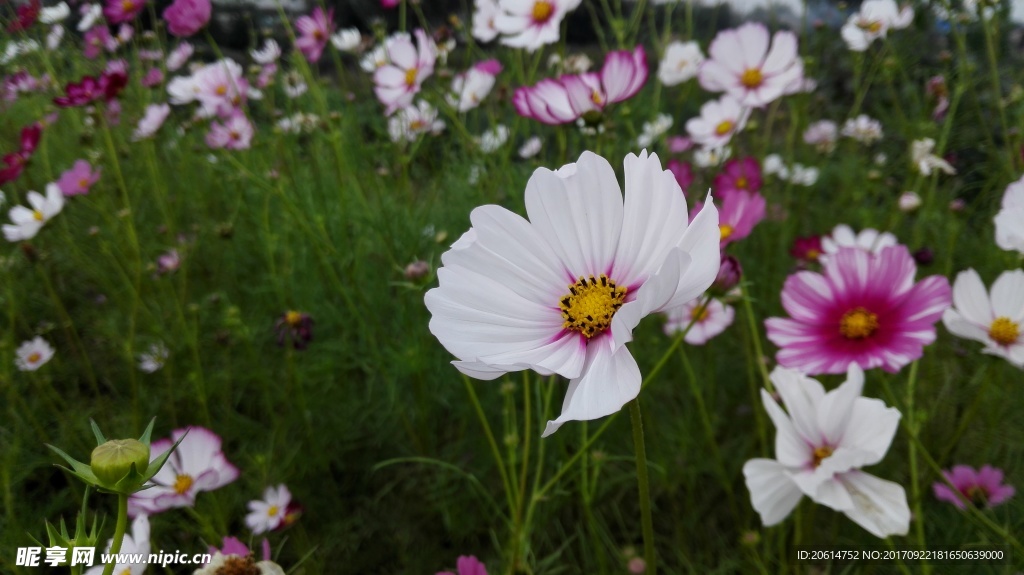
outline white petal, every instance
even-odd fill
[[[751,496],[751,504],[759,514],[764,525],[771,526],[779,523],[789,515],[799,502],[803,495],[801,491],[790,478],[784,466],[775,460],[767,459],[753,459],[746,462],[743,469],[746,484]]]
[[[904,488],[894,482],[883,480],[867,473],[856,471],[841,475],[836,478],[844,483],[852,498],[855,507],[845,512],[850,519],[877,537],[884,538],[893,535],[906,535],[909,529],[910,513]]]
[[[827,393],[819,405],[817,413],[819,428],[823,433],[830,446],[837,446],[842,439],[854,410],[854,403],[862,394],[864,379],[863,370],[855,363],[851,363],[847,372],[847,380],[838,388]]]
[[[817,406],[823,401],[825,394],[824,389],[819,382],[808,377],[796,370],[780,367],[776,367],[771,373],[770,378],[781,397],[794,428],[807,443],[816,446],[820,446],[824,437],[818,426]]]
[[[992,285],[991,294],[991,306],[995,316],[1008,318],[1012,321],[1018,322],[1024,318],[1024,271],[1018,270],[1003,272]]]
[[[890,446],[898,427],[901,414],[898,409],[886,406],[880,399],[860,397],[856,399],[853,405],[853,412],[841,439],[841,446],[863,451],[873,456],[862,464],[871,465],[881,460]]]
[[[799,468],[808,464],[812,460],[811,448],[795,429],[790,419],[766,390],[762,389],[761,395],[765,408],[776,427],[777,431],[775,444],[776,456],[781,463],[790,467]]]
[[[953,286],[953,305],[969,321],[982,325],[990,325],[993,319],[991,307],[986,289],[978,273],[971,268],[958,274]]]

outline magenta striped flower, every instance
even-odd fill
[[[768,339],[781,348],[775,357],[782,366],[798,369],[808,374],[843,373],[852,362],[866,370],[878,367],[890,372],[896,372],[923,354],[923,347],[933,342],[936,336],[934,324],[951,303],[951,290],[946,277],[930,276],[915,283],[916,264],[905,246],[897,245],[882,249],[877,255],[855,248],[841,248],[824,263],[823,273],[804,271],[793,274],[786,280],[782,293],[782,303],[791,318],[771,318],[766,321]]]

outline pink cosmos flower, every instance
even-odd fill
[[[150,69],[141,81],[143,86],[149,88],[160,85],[164,79],[163,71],[158,66]]]
[[[296,41],[296,46],[303,54],[309,62],[318,62],[334,30],[333,15],[335,10],[331,9],[326,12],[318,5],[313,11],[312,16],[301,16],[296,21],[295,26],[301,36]]]
[[[210,130],[207,134],[206,139],[207,145],[212,148],[224,148],[234,150],[249,149],[254,132],[254,127],[241,110],[235,110],[233,114],[222,123],[216,121],[211,123]]]
[[[150,104],[146,109],[143,118],[141,118],[132,137],[133,141],[136,141],[148,138],[154,135],[164,123],[170,112],[170,106],[166,104]]]
[[[163,11],[163,18],[168,22],[168,32],[177,37],[188,37],[199,31],[209,22],[211,14],[211,5],[210,0],[176,0]]]
[[[693,143],[692,139],[686,136],[671,136],[666,139],[667,141],[670,153],[676,154],[685,152],[693,147]]]
[[[759,162],[753,157],[729,160],[725,165],[722,171],[714,178],[714,189],[717,194],[722,196],[736,192],[743,192],[756,193],[761,189],[762,183],[761,171]]]
[[[699,80],[702,87],[713,92],[726,92],[747,107],[762,107],[781,96],[803,77],[803,63],[797,52],[797,38],[792,32],[780,31],[775,33],[769,51],[769,30],[761,23],[747,23],[737,28],[719,32],[709,47],[709,59],[703,63],[699,72]]]
[[[672,159],[667,163],[666,167],[674,176],[685,195],[687,190],[692,183],[694,179],[693,169],[691,163]]]
[[[679,307],[666,311],[667,321],[663,327],[665,334],[671,336],[683,331],[689,326],[691,327],[684,337],[684,341],[691,345],[702,345],[721,333],[733,323],[735,314],[734,308],[723,303],[717,299],[713,298],[705,302],[701,298],[697,298]]]
[[[435,575],[487,575],[486,566],[474,556],[460,556],[457,560],[456,569],[457,573],[453,573],[448,571],[443,572],[439,572]]]
[[[385,9],[392,9],[398,6],[401,0],[380,0],[381,7]]]
[[[106,0],[103,13],[108,22],[112,24],[118,24],[132,20],[141,12],[145,5],[145,0]]]
[[[437,49],[435,44],[422,29],[417,29],[414,33],[416,37],[416,47],[407,34],[398,34],[391,37],[386,41],[386,52],[389,63],[377,68],[374,73],[375,93],[380,101],[386,106],[385,114],[390,115],[399,109],[409,106],[420,89],[424,80],[432,74],[437,56]]]
[[[239,470],[227,460],[221,450],[222,439],[211,431],[202,427],[193,427],[186,429],[177,429],[172,432],[172,438],[155,441],[151,444],[151,461],[166,452],[173,444],[184,436],[177,448],[170,456],[163,467],[152,479],[154,487],[140,491],[132,495],[129,500],[128,512],[133,518],[140,513],[153,514],[180,507],[190,507],[194,505],[197,494],[202,491],[214,490],[235,481],[239,475]]]
[[[742,239],[748,236],[756,225],[764,219],[766,210],[766,199],[758,193],[731,193],[719,197],[716,201],[720,207],[719,214],[720,242],[723,249],[728,244]],[[702,203],[698,202],[694,209],[695,214],[700,208]]]
[[[810,236],[806,237],[799,237],[795,239],[789,253],[794,258],[801,264],[806,264],[812,262],[817,262],[823,253],[822,240],[821,236]]]
[[[37,122],[23,128],[21,132],[18,151],[4,155],[0,163],[0,185],[16,180],[21,174],[37,148],[42,132],[42,125]]]
[[[99,180],[101,170],[97,168],[94,172],[89,163],[84,160],[77,160],[71,169],[65,171],[57,182],[58,187],[65,196],[79,195],[88,193],[91,186]]]
[[[729,94],[725,94],[719,99],[706,102],[701,108],[701,116],[686,121],[686,129],[693,141],[706,149],[712,149],[721,148],[727,145],[733,136],[744,128],[750,113],[750,109],[743,106]]]
[[[638,46],[632,51],[613,51],[608,54],[600,72],[561,76],[557,79],[545,79],[534,86],[517,88],[513,97],[513,102],[519,115],[548,124],[555,125],[572,122],[589,113],[601,113],[607,105],[623,101],[632,97],[641,89],[648,77],[646,54],[642,46]]]
[[[1004,474],[1002,470],[986,465],[978,470],[965,465],[957,465],[948,471],[942,471],[945,478],[955,486],[960,495],[969,502],[979,507],[993,507],[1008,501],[1015,493],[1015,488],[1003,483]],[[937,482],[932,485],[935,497],[940,500],[948,501],[960,509],[966,509],[966,503],[943,482]]]
[[[108,28],[104,25],[99,25],[91,28],[84,34],[83,49],[83,55],[89,59],[94,59],[101,53],[104,48],[107,48],[112,40]]]
[[[168,71],[175,71],[185,64],[192,55],[194,51],[193,46],[187,42],[182,42],[168,55],[166,63]]]
[[[781,348],[776,357],[780,365],[798,369],[808,374],[843,373],[851,363],[866,369],[879,367],[894,373],[923,354],[923,347],[933,342],[936,336],[934,324],[951,303],[951,290],[946,277],[930,276],[914,284],[916,264],[905,246],[898,245],[883,249],[876,255],[857,248],[841,248],[824,263],[823,273],[800,271],[787,278],[782,293],[782,304],[792,318],[771,318],[766,321],[768,339]]]
[[[494,20],[494,28],[504,35],[501,39],[501,43],[508,46],[526,49],[532,52],[544,45],[557,42],[560,37],[560,24],[565,15],[579,6],[582,0],[498,0],[499,11]]]

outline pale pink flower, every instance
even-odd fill
[[[706,149],[721,148],[730,142],[733,135],[741,131],[745,126],[750,114],[750,109],[741,105],[739,101],[727,93],[719,99],[706,102],[701,108],[701,116],[686,121],[686,128],[693,142],[700,145]]]
[[[65,196],[79,195],[88,193],[91,186],[99,180],[100,176],[100,169],[93,170],[88,162],[80,159],[75,162],[72,168],[64,172],[56,183]]]
[[[565,15],[579,6],[582,0],[498,0],[499,13],[494,20],[494,27],[502,34],[501,43],[508,46],[525,49],[532,52],[544,45],[557,42],[560,37],[560,24]]]
[[[663,327],[665,334],[671,336],[690,328],[684,337],[684,341],[691,345],[702,345],[722,332],[733,323],[735,314],[734,308],[714,298],[705,301],[701,298],[697,298],[685,304],[666,311],[667,320]]]
[[[797,38],[792,32],[784,31],[776,32],[769,48],[769,31],[764,25],[757,23],[747,23],[738,28],[719,32],[709,47],[709,59],[702,64],[699,74],[700,85],[711,92],[725,92],[733,97],[744,107],[762,107],[783,95],[796,82],[803,77],[803,63],[797,52]]]
[[[295,26],[300,35],[295,44],[309,62],[318,62],[334,30],[333,16],[334,12],[333,8],[325,12],[320,6],[315,7],[311,16],[301,16],[295,21]]]
[[[192,55],[194,51],[193,46],[187,42],[180,42],[176,48],[168,55],[166,63],[168,71],[176,71],[184,65]]]
[[[254,127],[241,110],[235,110],[223,123],[215,121],[211,122],[210,129],[206,137],[206,144],[212,148],[224,148],[234,150],[249,149],[254,133]]]
[[[133,134],[132,141],[136,141],[152,137],[161,127],[170,113],[170,106],[165,103],[161,104],[154,104],[148,105]]]
[[[141,81],[143,86],[151,88],[160,85],[164,79],[163,71],[159,67],[154,67],[149,70]]]
[[[414,33],[416,37],[416,47],[408,35],[398,34],[391,37],[386,41],[386,50],[389,63],[377,68],[374,73],[375,93],[380,101],[386,106],[385,114],[390,115],[399,109],[410,105],[419,91],[424,80],[432,74],[437,56],[437,47],[422,29],[417,29]]]

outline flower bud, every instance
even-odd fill
[[[422,260],[417,260],[405,266],[404,273],[405,280],[413,281],[423,279],[430,271],[430,264]]]
[[[133,463],[137,473],[141,474],[145,473],[149,465],[150,447],[136,439],[126,439],[122,440],[109,440],[95,448],[91,455],[90,465],[93,473],[104,485],[113,486],[130,473]]]
[[[714,289],[721,292],[727,292],[738,284],[742,276],[742,268],[738,260],[734,257],[730,255],[722,255],[720,268],[712,287]]]
[[[904,212],[912,212],[921,206],[922,201],[919,195],[912,191],[906,191],[899,197],[898,204],[900,210]]]

